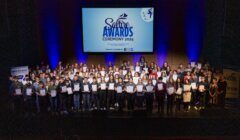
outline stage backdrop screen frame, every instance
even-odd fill
[[[112,53],[153,53],[154,47],[154,6],[149,6],[147,7],[82,7],[82,33],[83,53],[105,53],[107,52]]]

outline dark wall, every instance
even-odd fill
[[[240,54],[239,56],[240,48],[240,20],[239,15],[240,11],[239,6],[240,8],[240,1],[238,0],[209,0],[206,4],[206,30],[204,40],[204,46],[202,50],[202,58],[206,60],[210,61],[210,63],[220,68],[231,68],[239,70],[240,68]]]

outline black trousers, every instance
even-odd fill
[[[181,95],[177,95],[175,96],[176,102],[176,111],[180,111],[181,109],[182,98]]]
[[[71,109],[73,106],[73,94],[69,94],[71,95],[67,95],[67,109],[70,110],[71,110]]]
[[[46,96],[40,96],[38,97],[39,101],[40,111],[42,113],[47,113],[48,109],[48,97]]]
[[[136,93],[136,104],[138,108],[143,108],[143,102],[144,104],[145,97],[144,93]]]
[[[173,105],[174,99],[174,95],[167,95],[167,113],[170,114],[168,113],[173,113]]]
[[[226,107],[225,106],[225,99],[226,93],[220,93],[222,94],[218,94],[217,98],[218,106],[222,108]]]
[[[100,108],[106,107],[107,105],[107,97],[106,90],[100,90],[99,93],[99,103],[100,101],[99,105],[100,103]]]
[[[21,95],[15,95],[17,96],[13,96],[14,109],[14,113],[21,114],[19,113],[23,113],[23,105],[24,107],[23,102],[24,104],[23,100],[23,96]]]
[[[34,102],[34,98],[32,97],[26,97],[24,104],[25,112],[28,113],[34,113],[34,107],[35,103]]]
[[[114,93],[115,95],[115,91],[113,90],[108,90],[107,97],[107,107],[109,108],[110,107],[114,107],[115,100]]]
[[[67,110],[66,106],[67,98],[67,93],[59,93],[59,110],[62,111],[66,111]]]
[[[135,98],[134,96],[136,96],[132,93],[127,93],[127,100],[128,110],[134,110],[134,106]]]
[[[145,94],[146,102],[146,108],[147,112],[152,112],[153,106],[153,101],[154,97],[153,93],[147,93]]]
[[[117,95],[117,102],[119,106],[119,111],[123,111],[122,110],[124,106],[124,97],[125,99],[124,93],[117,93],[116,97]]]
[[[157,101],[158,105],[158,111],[159,113],[164,114],[164,106],[165,102],[164,104],[165,96],[164,94],[157,93],[159,94],[156,94]]]

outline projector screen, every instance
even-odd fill
[[[82,8],[82,13],[83,47],[83,51],[86,52],[153,52],[153,41],[154,11],[154,7],[144,7],[140,8]]]

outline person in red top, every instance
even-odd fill
[[[163,81],[162,83],[162,77],[160,77],[159,76],[158,81],[156,85],[156,89],[155,87],[156,91],[156,97],[158,105],[158,113],[164,114],[164,102],[166,91],[166,85]]]

